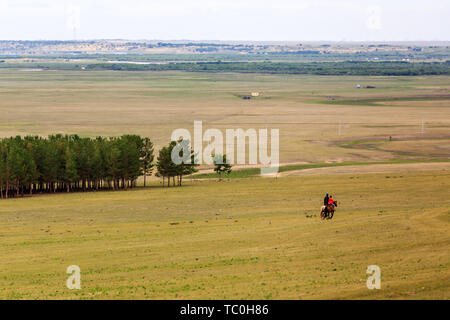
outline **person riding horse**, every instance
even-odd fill
[[[329,194],[327,193],[324,199],[324,206],[327,206],[328,204],[329,198]]]
[[[328,211],[327,209],[329,202],[330,197],[328,193],[327,193],[324,198],[324,205],[323,210],[325,214],[326,217],[328,215]]]
[[[334,212],[334,208],[337,207],[337,202],[335,201],[334,200],[332,195],[328,196],[330,195],[327,193],[324,199],[324,203],[323,210],[326,218],[332,212]]]

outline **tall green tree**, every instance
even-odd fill
[[[68,192],[69,193],[71,188],[71,184],[77,181],[79,178],[77,170],[76,158],[74,152],[69,148],[71,147],[66,147],[65,158],[64,183],[65,181],[67,193]]]
[[[171,177],[175,176],[176,172],[176,166],[174,162],[173,162],[171,158],[172,150],[176,144],[177,143],[173,141],[168,145],[170,146],[163,147],[159,152],[157,159],[156,167],[158,172],[159,173],[157,174],[163,178],[163,186],[166,178],[167,178],[167,186],[170,187],[170,181]]]
[[[141,152],[141,162],[142,168],[141,168],[143,176],[144,176],[144,187],[146,187],[146,180],[147,176],[152,174],[154,166],[154,148],[153,144],[149,138],[144,138],[143,141]]]

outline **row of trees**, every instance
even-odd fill
[[[53,135],[46,138],[35,136],[5,138],[0,140],[0,199],[20,196],[25,194],[82,191],[91,191],[104,189],[113,190],[133,188],[140,176],[144,176],[144,187],[146,184],[146,178],[154,172],[154,149],[153,144],[149,138],[142,138],[136,135],[126,135],[108,138],[98,137],[94,139],[88,138],[82,138],[76,135]],[[169,187],[172,179],[174,185],[181,185],[183,176],[196,172],[194,161],[190,164],[174,164],[170,155],[177,142],[173,142],[160,150],[156,165],[158,171],[156,175],[163,178],[163,185],[166,179]],[[195,156],[191,150],[191,159]]]
[[[450,60],[445,62],[416,62],[412,63],[405,61],[357,61],[315,62],[272,62],[268,61],[262,62],[189,62],[162,64],[139,64],[113,63],[99,63],[87,65],[87,70],[113,70],[136,71],[165,71],[174,70],[194,72],[226,72],[249,73],[290,74],[336,75],[401,76],[436,75],[450,75]]]

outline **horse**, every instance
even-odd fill
[[[329,204],[325,206],[325,205],[321,207],[321,211],[320,216],[322,220],[329,219],[327,220],[331,220],[333,218],[335,211],[336,206],[337,208],[337,200],[336,202],[335,200],[334,205]]]

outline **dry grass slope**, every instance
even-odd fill
[[[115,193],[100,193],[47,196],[3,202],[0,211],[0,299],[43,299],[104,299],[109,298],[164,299],[213,298],[236,299],[309,299],[313,298],[352,299],[392,298],[397,299],[450,299],[449,245],[450,203],[444,195],[450,186],[449,170],[412,173],[313,176],[273,179],[252,178],[219,183],[215,181],[197,181],[177,189],[154,188]],[[341,204],[334,220],[322,222],[317,215],[321,195],[326,191],[333,192]],[[66,267],[73,264],[80,265],[82,272],[82,291],[70,291],[65,287]],[[366,287],[366,268],[373,264],[380,265],[382,272],[382,291],[369,291]]]

